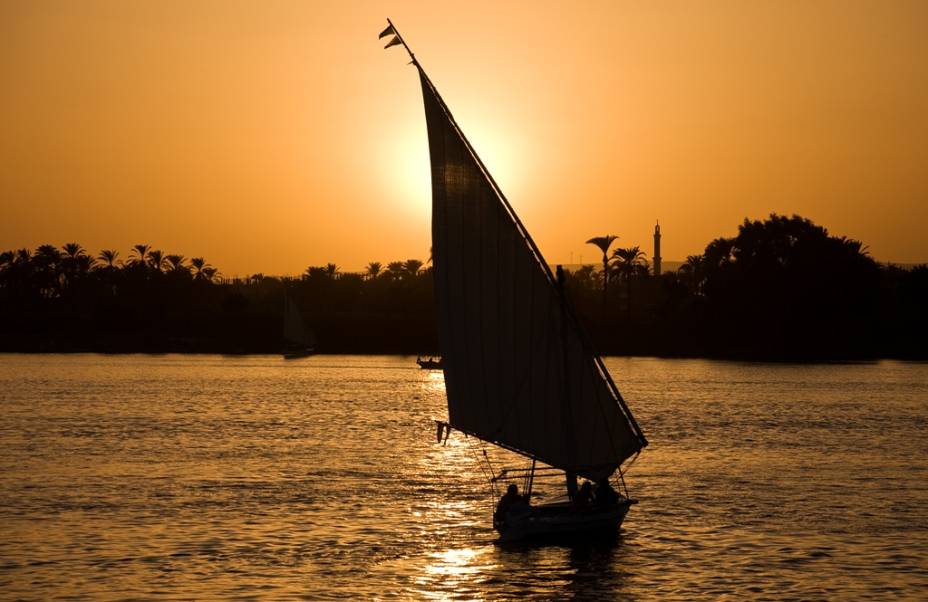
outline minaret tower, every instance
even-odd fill
[[[661,272],[661,260],[660,247],[661,235],[659,222],[656,223],[654,234],[653,270],[653,274],[656,276],[660,276]]]

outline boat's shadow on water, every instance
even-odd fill
[[[526,564],[538,566],[536,574],[540,582],[549,587],[554,581],[559,584],[558,599],[613,599],[626,591],[626,574],[615,569],[620,566],[625,542],[621,532],[590,537],[551,536],[513,542],[494,542],[502,564],[515,563],[521,565],[523,570]]]

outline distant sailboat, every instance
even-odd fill
[[[284,299],[283,348],[282,354],[285,359],[294,359],[314,354],[316,341],[313,331],[305,326],[303,319],[297,306],[290,297],[285,295]]]
[[[440,370],[444,367],[442,361],[440,357],[436,358],[432,356],[425,358],[419,356],[416,360],[417,365],[422,369],[431,370]]]
[[[518,513],[493,518],[502,540],[539,535],[569,535],[616,532],[633,501],[624,488],[624,470],[648,443],[578,321],[563,288],[563,273],[553,274],[540,251],[461,130],[429,77],[391,23],[381,36],[393,36],[387,46],[404,45],[418,71],[424,99],[432,174],[432,241],[436,308],[448,406],[448,422],[438,421],[438,440],[453,429],[527,457],[532,467],[523,471],[529,495],[534,477],[564,471],[569,486],[579,475],[598,484],[604,493],[596,503],[584,504],[565,496]],[[492,482],[513,478],[519,472],[503,470]],[[608,483],[613,477],[626,493],[620,496]],[[551,467],[535,469],[538,462]]]

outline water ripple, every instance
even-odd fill
[[[587,599],[673,600],[922,599],[928,597],[928,484],[928,365],[887,362],[818,366],[772,365],[697,360],[613,359],[606,361],[652,442],[632,472],[629,485],[640,502],[615,538],[586,545],[515,546],[498,544],[488,522],[493,505],[470,440],[455,436],[444,446],[434,444],[432,419],[445,416],[442,375],[417,369],[409,357],[315,357],[288,363],[273,357],[178,356],[0,355],[0,597],[32,599],[272,599],[276,600]],[[520,466],[522,460],[494,451],[492,461]],[[559,482],[538,485],[539,496],[559,494]]]

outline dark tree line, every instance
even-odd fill
[[[430,271],[418,260],[369,265],[366,274],[341,273],[335,264],[308,268],[302,276],[277,278],[258,274],[242,279],[220,279],[218,271],[201,258],[185,259],[182,255],[166,254],[147,245],[135,245],[124,262],[117,251],[103,250],[95,258],[74,242],[59,248],[46,244],[33,251],[25,249],[0,253],[0,351],[201,352],[232,353],[276,353],[282,349],[282,325],[285,294],[295,301],[319,339],[321,352],[436,353]]]
[[[625,286],[609,286],[610,315],[600,319],[593,288],[602,289],[602,271],[594,275],[589,267],[573,274],[572,298],[605,353],[670,355],[790,360],[856,359],[884,357],[928,358],[928,323],[924,308],[928,306],[928,267],[922,265],[910,270],[874,262],[860,241],[829,235],[826,229],[804,218],[773,215],[765,221],[744,221],[735,238],[719,238],[709,243],[702,255],[690,256],[677,272],[651,276],[637,247],[615,250],[608,274],[609,280]]]
[[[567,291],[601,353],[795,360],[927,357],[928,266],[907,270],[873,261],[859,241],[829,235],[826,230],[801,217],[772,216],[764,221],[745,221],[734,238],[710,241],[702,255],[691,256],[677,272],[653,276],[639,247],[609,249],[614,236],[590,239],[603,251],[603,270],[589,265],[567,274]],[[256,275],[227,281],[202,259],[162,253],[145,245],[136,245],[124,262],[116,251],[104,250],[94,257],[72,242],[60,248],[50,246],[0,253],[0,351],[45,351],[277,353],[280,349],[285,294],[295,302],[316,334],[319,351],[335,353],[437,353],[431,269],[418,260],[370,263],[364,273],[342,273],[335,264],[308,268],[299,278]]]

